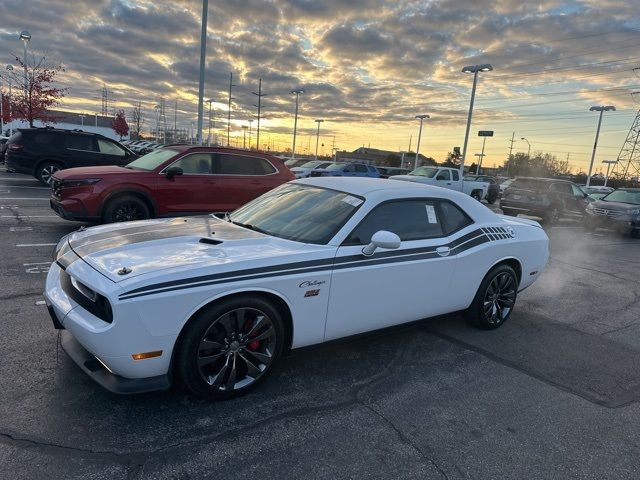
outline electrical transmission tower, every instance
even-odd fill
[[[617,158],[618,162],[615,166],[613,172],[623,176],[623,180],[629,177],[634,178],[640,177],[640,147],[639,143],[640,137],[640,110],[639,110],[628,133],[624,143]]]
[[[109,102],[109,92],[105,84],[103,84],[103,86],[101,90],[101,115],[104,116],[108,116]]]

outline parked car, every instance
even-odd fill
[[[548,224],[552,224],[564,217],[575,217],[582,218],[589,201],[588,195],[577,185],[569,181],[556,179],[527,177],[516,178],[506,190],[499,204],[505,215],[516,216],[520,213],[540,217]]]
[[[322,169],[316,169],[311,172],[309,176],[311,177],[328,176],[362,177],[368,177],[379,178],[379,171],[373,166],[362,163],[352,162],[335,162]]]
[[[504,196],[504,192],[511,184],[516,179],[512,178],[503,178],[499,183],[500,193],[500,197]]]
[[[406,175],[391,176],[390,179],[414,182],[442,187],[463,192],[479,201],[486,197],[490,185],[486,182],[461,180],[458,169],[444,167],[430,166],[422,166],[415,169]]]
[[[410,173],[412,170],[398,167],[382,167],[378,166],[377,168],[380,174],[380,178],[388,178],[394,175],[404,175]]]
[[[294,158],[296,159],[290,159],[285,161],[284,163],[287,167],[291,169],[292,168],[297,167],[309,162],[309,161],[310,160],[306,159]]]
[[[48,128],[20,128],[10,137],[5,154],[5,163],[8,171],[23,174],[32,175],[46,185],[50,184],[54,173],[60,170],[76,167],[122,165],[126,165],[138,156],[133,152],[117,142],[102,135],[78,130],[68,130]]]
[[[310,161],[302,164],[302,165],[291,168],[290,169],[294,175],[298,178],[304,178],[309,177],[312,171],[326,168],[335,162],[328,161]]]
[[[600,227],[605,228],[611,228],[623,233],[629,232],[633,236],[637,237],[640,236],[640,189],[636,188],[621,188],[610,193],[601,199],[588,204],[586,208],[586,214],[584,218],[584,226],[586,230],[592,231]]]
[[[176,145],[153,151],[124,166],[87,167],[59,171],[54,174],[50,202],[51,208],[64,219],[108,223],[179,215],[231,211],[277,186],[294,178],[293,174],[276,158],[270,155],[227,148]]]
[[[48,272],[44,296],[55,328],[61,329],[61,345],[81,369],[102,386],[119,394],[166,389],[176,380],[207,399],[224,399],[243,394],[265,378],[285,351],[461,310],[470,323],[484,329],[496,329],[510,318],[519,292],[536,281],[548,261],[548,237],[536,221],[501,217],[459,192],[410,183],[368,178],[320,178],[301,179],[281,186],[233,212],[227,221],[210,216],[159,220],[89,228],[63,237],[55,249],[55,260]]]
[[[500,189],[498,181],[495,177],[488,175],[466,175],[464,178],[465,182],[467,180],[484,182],[488,183],[488,190],[485,198],[489,204],[494,204],[496,200],[501,197]]]

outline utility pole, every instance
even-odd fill
[[[320,124],[325,121],[322,119],[316,119],[315,121],[317,124],[316,146],[315,149],[315,159],[317,162],[318,156],[319,134],[320,130]]]
[[[291,159],[295,158],[296,137],[297,131],[298,108],[299,104],[299,95],[304,93],[304,89],[300,89],[292,90],[290,94],[295,94],[295,107],[294,122],[293,141]]]
[[[177,98],[174,103],[174,120],[173,137],[173,141],[174,143],[178,143],[177,138]]]
[[[510,161],[512,157],[512,151],[514,142],[515,134],[515,130],[512,134],[512,137],[510,141],[509,155],[507,161],[507,167],[506,174],[508,178],[509,169],[510,165]]]
[[[418,139],[416,154],[415,153],[414,169],[418,168],[418,163],[420,144],[423,121],[425,118],[429,118],[431,117],[427,114],[422,114],[424,115],[416,115],[415,118],[420,120],[419,134]]]
[[[228,103],[228,114],[227,135],[227,146],[229,146],[230,130],[231,107],[231,103],[234,98],[232,96],[232,87],[237,86],[232,83],[233,81],[233,74],[234,73],[230,72],[229,94]]]
[[[242,125],[243,133],[243,149],[246,149],[246,137],[248,126],[246,125]]]
[[[248,120],[249,124],[249,150],[251,150],[251,143],[252,129],[252,125],[253,119],[249,119],[251,120]]]
[[[261,105],[261,98],[267,95],[262,93],[262,90],[261,85],[262,81],[260,77],[259,82],[259,88],[257,93],[255,92],[251,92],[258,97],[258,105],[253,105],[258,108],[257,125],[257,136],[256,147],[258,151],[260,148],[260,127]]]
[[[614,111],[616,110],[615,106],[610,105],[608,106],[593,106],[588,110],[593,111],[599,111],[599,116],[592,154],[586,184],[588,188],[590,185],[591,177],[593,165],[595,158],[598,140],[604,111]]]
[[[211,139],[212,119],[212,104],[214,100],[212,99],[208,99],[207,101],[209,104],[209,108],[208,129],[208,139],[207,143],[209,147],[211,144]]]
[[[412,138],[412,134],[410,134],[410,138],[409,143],[408,152],[412,151],[411,150]]]
[[[197,143],[202,145],[203,116],[204,118],[204,91],[205,69],[206,50],[207,28],[208,0],[203,0],[202,21],[201,29],[200,50],[199,78],[198,99],[197,133]]]

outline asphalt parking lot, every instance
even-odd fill
[[[551,260],[540,281],[520,295],[513,316],[501,329],[491,332],[474,330],[457,317],[431,319],[382,334],[292,354],[251,394],[228,402],[206,403],[177,388],[168,392],[125,397],[107,393],[82,373],[60,348],[41,294],[54,243],[81,224],[61,220],[48,209],[48,190],[29,177],[6,173],[0,166],[0,248],[3,256],[0,313],[0,478],[34,478],[276,478],[567,479],[639,478],[640,438],[640,241],[605,232],[585,234],[578,224],[566,222],[547,230],[551,240]]]

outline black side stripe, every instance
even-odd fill
[[[364,258],[360,255],[353,255],[332,259],[328,259],[257,268],[190,278],[155,284],[135,289],[120,295],[119,299],[124,300],[163,292],[249,280],[306,273],[313,273],[328,270],[335,270],[430,259],[439,257],[436,251],[437,246],[399,251],[382,252],[370,258]],[[491,240],[486,233],[479,229],[457,239],[446,246],[450,248],[451,256],[459,254],[469,249]]]

